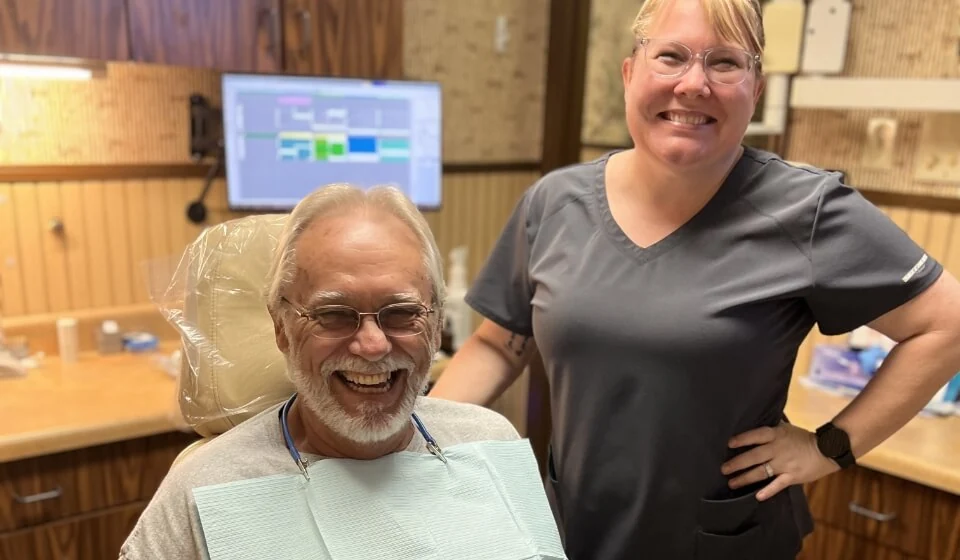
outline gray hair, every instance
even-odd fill
[[[296,244],[303,231],[315,220],[324,216],[340,214],[352,209],[376,209],[384,211],[405,223],[420,241],[423,264],[432,288],[431,305],[441,309],[446,298],[446,290],[443,275],[442,257],[432,232],[424,217],[406,195],[395,187],[383,185],[373,187],[366,191],[350,184],[332,184],[317,189],[300,201],[290,214],[280,236],[268,277],[269,282],[266,297],[267,306],[271,313],[277,315],[283,290],[296,279]]]

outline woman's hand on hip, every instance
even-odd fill
[[[728,444],[730,448],[757,446],[740,454],[722,465],[721,469],[724,475],[734,475],[729,482],[729,486],[734,489],[770,479],[769,483],[757,493],[757,500],[764,501],[792,485],[811,482],[838,470],[839,466],[833,461],[821,454],[817,446],[816,434],[785,422],[775,427],[764,427],[748,431],[733,437]]]

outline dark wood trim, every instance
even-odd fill
[[[156,178],[204,178],[210,170],[210,163],[205,162],[196,164],[150,164],[128,165],[59,165],[49,166],[45,165],[29,166],[0,166],[0,182],[29,182],[106,180]]]
[[[128,165],[56,165],[12,166],[0,165],[0,182],[45,182],[68,181],[110,180],[157,178],[205,178],[210,169],[211,163],[205,161],[197,164],[150,164]],[[484,162],[444,163],[443,173],[483,173],[540,171],[542,166],[540,161],[518,161],[516,162]],[[223,169],[216,176],[224,177]]]
[[[960,199],[941,197],[926,195],[883,191],[866,188],[855,187],[865,198],[875,205],[880,206],[894,206],[955,213],[960,213]]]
[[[520,172],[539,171],[541,168],[541,161],[520,161],[516,162],[490,162],[486,163],[480,162],[474,163],[466,162],[462,163],[458,162],[448,163],[443,163],[443,173],[447,174],[466,173],[477,173]]]
[[[580,161],[581,135],[591,0],[551,0],[546,80],[545,112],[541,169],[543,174]],[[526,436],[530,441],[543,476],[546,472],[546,462],[552,427],[549,384],[541,357],[537,355],[530,361],[528,386]]]

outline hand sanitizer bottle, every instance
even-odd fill
[[[468,287],[467,282],[467,247],[461,246],[449,251],[449,264],[447,296],[445,304],[445,312],[446,318],[451,328],[453,351],[458,350],[473,332],[473,316],[471,308],[466,304],[465,299]]]

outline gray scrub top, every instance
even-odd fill
[[[549,378],[553,422],[547,490],[571,560],[762,558],[793,558],[812,525],[800,485],[760,504],[753,495],[762,485],[731,492],[719,467],[736,453],[726,446],[731,435],[781,422],[797,350],[815,323],[824,334],[841,334],[872,320],[919,294],[936,280],[943,269],[886,216],[833,173],[794,166],[769,153],[748,148],[715,196],[689,221],[657,244],[643,249],[631,242],[613,219],[606,198],[604,172],[609,155],[549,173],[524,194],[466,299],[476,311],[508,330],[535,338]]]

